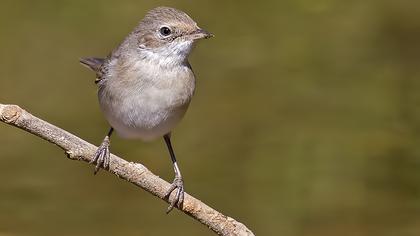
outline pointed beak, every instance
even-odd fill
[[[192,39],[194,40],[203,39],[207,39],[215,36],[211,33],[207,31],[200,28],[196,30],[190,34]]]

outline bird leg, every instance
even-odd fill
[[[110,158],[110,152],[109,148],[110,144],[110,138],[112,134],[113,130],[112,126],[102,142],[95,153],[94,158],[89,162],[91,163],[89,164],[96,163],[94,174],[96,175],[100,168],[107,169],[109,168]]]
[[[169,198],[172,192],[176,190],[175,196],[171,202],[166,212],[167,213],[168,213],[173,209],[175,205],[179,208],[182,208],[183,203],[184,199],[184,188],[183,181],[179,167],[178,167],[174,152],[172,147],[170,138],[170,134],[166,134],[165,136],[164,134],[164,139],[169,151],[175,173],[175,177],[171,185],[167,191],[164,197],[169,199]]]

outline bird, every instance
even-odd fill
[[[110,138],[114,131],[122,138],[149,141],[163,137],[172,162],[175,175],[172,183],[164,196],[168,198],[175,191],[175,197],[169,203],[167,214],[175,207],[181,208],[184,201],[184,183],[171,141],[171,132],[183,117],[187,110],[195,90],[195,76],[188,58],[197,40],[213,37],[211,33],[199,27],[195,21],[183,11],[169,7],[157,7],[147,12],[145,16],[128,36],[105,58],[93,57],[80,58],[80,63],[96,73],[96,78],[95,82],[98,86],[98,97],[100,109],[111,127],[94,155],[91,164],[95,164],[94,175],[98,172],[100,168],[108,169],[110,164]]]

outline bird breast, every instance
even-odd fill
[[[131,63],[124,63],[116,64],[114,68],[119,69],[111,69],[108,77],[99,86],[98,96],[101,109],[110,124],[117,132],[121,136],[127,138],[139,138],[145,140],[151,140],[169,133],[181,119],[185,113],[187,109],[195,88],[195,80],[194,75],[188,64],[167,68],[142,60]]]

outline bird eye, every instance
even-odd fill
[[[162,36],[168,36],[172,33],[171,29],[165,26],[161,27],[159,31]]]

